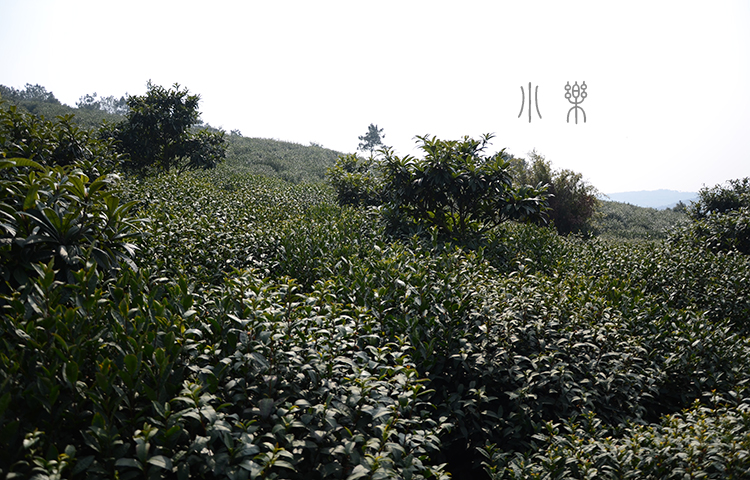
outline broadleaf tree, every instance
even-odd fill
[[[148,82],[148,92],[142,96],[129,96],[127,100],[128,111],[125,120],[115,125],[110,133],[118,142],[118,146],[127,157],[124,167],[141,172],[156,170],[165,171],[175,167],[178,171],[215,168],[225,157],[225,132],[194,131],[193,127],[199,124],[198,95],[190,95],[187,89],[181,89],[178,83],[169,89]]]
[[[531,151],[528,159],[510,157],[511,168],[514,172],[514,180],[517,185],[548,185],[549,201],[549,209],[548,216],[558,233],[565,235],[572,233],[589,235],[593,228],[592,221],[596,213],[599,203],[597,197],[599,193],[595,187],[584,180],[582,174],[566,169],[555,171],[547,159],[535,151]]]
[[[392,231],[410,233],[420,229],[434,229],[441,237],[464,240],[509,220],[546,222],[547,199],[545,189],[528,186],[513,187],[510,165],[504,150],[492,155],[484,153],[493,135],[487,134],[477,140],[465,136],[462,140],[448,141],[426,136],[417,136],[425,155],[422,159],[411,156],[398,157],[389,146],[382,149],[382,160],[362,164],[372,172],[353,167],[352,155],[340,157],[336,167],[329,171],[329,178],[336,189],[340,203],[370,205],[377,203]]]
[[[699,192],[697,201],[692,202],[686,209],[690,222],[672,231],[670,237],[673,242],[680,240],[705,246],[714,251],[722,251],[735,250],[750,256],[750,176],[745,178],[729,180],[726,184],[720,184],[710,188],[704,187]]]

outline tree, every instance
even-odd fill
[[[747,208],[750,207],[750,176],[742,179],[728,180],[728,186],[721,185],[717,185],[711,188],[702,188],[699,192],[699,197],[697,202],[693,202],[688,209],[689,216],[694,220],[700,220],[712,215],[723,214],[739,210],[743,207]]]
[[[62,115],[51,121],[27,112],[16,105],[10,105],[0,99],[0,157],[11,158],[16,157],[30,159],[44,166],[72,166],[83,171],[87,175],[93,178],[116,171],[122,163],[122,158],[114,149],[111,141],[102,141],[96,132],[81,128],[75,123],[72,115]]]
[[[671,233],[670,240],[675,241],[687,241],[694,244],[704,245],[715,251],[735,250],[747,255],[750,254],[750,176],[742,179],[730,180],[727,185],[717,185],[711,188],[704,188],[699,191],[699,199],[686,207],[691,223],[676,229]]]
[[[53,104],[60,105],[60,101],[56,99],[52,92],[48,92],[45,87],[38,85],[32,85],[27,83],[24,89],[19,90],[12,87],[8,87],[0,85],[0,95],[3,99],[15,102],[25,101],[53,103]]]
[[[422,160],[411,156],[397,157],[389,147],[382,148],[383,156],[382,160],[361,162],[353,155],[340,157],[335,167],[329,171],[329,176],[337,191],[339,202],[346,204],[379,205],[392,231],[410,232],[422,229],[435,229],[441,236],[458,240],[464,240],[508,220],[544,222],[547,202],[544,190],[527,186],[513,187],[510,165],[503,151],[494,155],[484,154],[492,135],[486,134],[479,141],[468,137],[455,141],[447,141],[425,136],[417,137],[426,155]]]
[[[517,185],[548,185],[549,201],[549,218],[559,234],[581,233],[588,234],[593,227],[591,222],[595,214],[598,203],[597,197],[598,193],[597,189],[584,181],[581,174],[568,169],[553,171],[550,162],[533,150],[529,155],[529,163],[525,159],[513,158],[511,163]]]
[[[114,96],[102,97],[97,97],[97,92],[80,97],[76,105],[79,109],[90,110],[100,110],[111,114],[124,115],[128,112],[127,99],[123,96],[118,99]]]
[[[371,156],[374,150],[379,146],[383,147],[382,139],[386,137],[382,133],[384,129],[378,129],[376,125],[370,124],[366,135],[357,137],[361,142],[358,147],[358,150],[369,151]]]
[[[176,167],[179,171],[213,168],[225,158],[226,145],[223,131],[210,132],[203,130],[195,132],[190,128],[199,123],[198,95],[190,95],[187,89],[181,90],[178,83],[168,90],[148,82],[148,92],[143,96],[129,96],[127,100],[128,111],[125,120],[117,124],[110,133],[118,142],[118,147],[127,157],[125,164],[127,168],[142,172],[153,170],[165,171]]]

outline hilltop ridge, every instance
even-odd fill
[[[696,199],[699,193],[695,192],[687,192],[665,189],[647,191],[633,191],[603,194],[604,199],[644,207],[660,209],[664,209],[673,207],[679,202],[687,203]]]

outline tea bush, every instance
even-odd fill
[[[336,160],[340,153],[317,145],[305,146],[294,143],[268,139],[250,138],[239,135],[229,135],[227,139],[227,162],[234,168],[245,172],[278,178],[294,183],[303,183],[322,182],[326,176],[326,170],[335,164]]]
[[[660,209],[641,207],[620,202],[600,200],[597,213],[592,219],[592,230],[596,237],[620,240],[639,241],[644,241],[668,238],[670,232],[688,222],[689,218],[685,212],[672,209]]]
[[[123,188],[127,198],[137,202],[139,214],[150,219],[141,248],[141,264],[157,266],[163,276],[187,273],[198,284],[220,284],[225,276],[235,268],[277,269],[280,262],[294,262],[296,257],[292,253],[285,255],[281,234],[292,231],[284,225],[298,225],[303,213],[333,197],[325,186],[311,184],[292,185],[280,180],[238,172],[221,166],[213,171],[180,175],[173,173],[153,178],[129,179]]]
[[[631,424],[616,432],[607,428],[593,413],[574,418],[562,423],[548,423],[543,431],[536,436],[541,445],[537,452],[526,456],[519,454],[512,456],[498,450],[496,445],[488,445],[481,451],[486,458],[485,469],[491,480],[531,478],[570,479],[598,478],[609,479],[671,479],[694,478],[723,479],[746,478],[750,473],[747,457],[750,447],[750,415],[748,404],[704,406],[697,401],[689,410],[665,416],[658,424],[648,426]]]
[[[4,450],[0,459],[9,478],[62,471],[70,478],[152,477],[205,478],[354,478],[378,476],[394,472],[414,478],[445,478],[442,467],[430,462],[429,454],[438,450],[440,432],[448,425],[430,419],[429,404],[420,399],[428,392],[408,354],[408,344],[379,342],[378,326],[372,317],[339,303],[323,283],[313,291],[302,295],[292,281],[277,283],[260,280],[251,272],[239,272],[224,285],[201,298],[182,277],[173,284],[125,271],[118,279],[102,284],[94,268],[76,272],[76,284],[58,285],[50,268],[35,282],[46,301],[42,313],[30,315],[15,296],[3,317],[3,362],[0,397]],[[67,306],[60,292],[64,287],[72,293]]]

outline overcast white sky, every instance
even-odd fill
[[[71,107],[86,93],[105,95],[144,94],[148,80],[166,87],[178,83],[201,96],[202,119],[214,126],[240,130],[244,136],[272,138],[306,144],[313,142],[346,153],[355,151],[370,122],[384,129],[385,142],[401,154],[418,154],[413,136],[427,134],[449,139],[495,133],[494,147],[523,157],[534,148],[557,167],[578,171],[603,193],[666,188],[690,192],[750,173],[750,1],[534,1],[502,2],[480,1],[445,2],[431,1],[166,1],[0,0],[0,84],[21,89],[27,83],[42,85]],[[586,113],[587,123],[565,122],[570,105],[565,97],[565,84],[587,82],[587,97],[580,105]],[[538,92],[538,102],[529,123],[528,85]],[[522,112],[522,86],[527,99]]]

